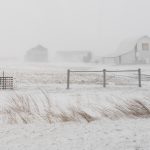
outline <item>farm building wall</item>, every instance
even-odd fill
[[[115,64],[121,64],[121,56],[117,56],[119,57],[115,57]]]
[[[146,63],[150,63],[150,38],[145,37],[141,39],[137,42],[137,58],[139,62]],[[147,44],[147,49],[143,49],[143,44]]]
[[[120,60],[121,58],[120,63],[121,64],[135,64],[136,62],[135,51],[134,50],[132,51],[127,53],[120,56]]]

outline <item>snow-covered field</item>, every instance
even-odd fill
[[[127,120],[123,120],[115,121],[105,120],[93,122],[89,124],[85,123],[66,123],[47,125],[49,124],[37,124],[27,125],[1,126],[0,131],[0,149],[3,150],[9,149],[10,150],[150,150],[150,141],[149,143],[150,136],[150,121],[147,119]]]
[[[5,71],[7,75],[13,75],[15,78],[15,90],[1,91],[0,94],[0,112],[1,116],[0,127],[0,149],[16,149],[20,150],[25,149],[43,149],[60,149],[93,150],[97,149],[116,150],[124,150],[128,149],[135,150],[149,150],[149,141],[150,137],[149,130],[150,119],[149,118],[150,114],[149,110],[150,106],[150,77],[150,65],[116,66],[104,66],[92,64],[35,64],[16,64],[12,65],[8,64],[0,65],[0,70]],[[107,77],[107,88],[103,88],[102,83],[103,77],[101,73],[79,73],[71,74],[71,89],[66,90],[67,69],[78,70],[100,70],[104,69],[111,70],[137,69],[142,68],[142,88],[138,87],[137,73],[109,73]],[[16,111],[12,110],[19,107],[14,106],[14,99],[19,101],[19,99],[28,99],[26,106],[32,101],[32,104],[27,112],[20,110]],[[19,119],[23,112],[23,117],[27,114],[32,113],[31,117],[25,121]],[[44,118],[49,111],[55,115],[51,116],[49,123]],[[144,113],[137,109],[143,109],[143,106],[137,102],[140,102],[146,106],[144,109]],[[130,112],[132,108],[136,111],[136,114]],[[125,116],[124,113],[127,107],[128,109]],[[10,122],[10,113],[13,118]],[[75,115],[72,113],[75,108]],[[37,106],[39,110],[37,114]],[[84,117],[88,115],[88,119]],[[88,124],[86,120],[90,120]],[[26,125],[22,123],[30,123]],[[133,107],[134,103],[137,106]],[[18,111],[20,114],[17,116]],[[123,112],[119,110],[121,108]],[[76,112],[76,108],[79,112]]]

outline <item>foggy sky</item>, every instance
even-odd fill
[[[11,56],[23,56],[26,50],[37,45],[37,44],[41,44],[49,49],[49,51],[66,50],[90,50],[94,52],[98,52],[101,56],[115,51],[120,42],[126,38],[131,37],[136,37],[146,35],[150,35],[150,0],[0,0],[0,57],[8,55]]]

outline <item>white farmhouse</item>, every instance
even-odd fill
[[[37,46],[27,51],[26,55],[25,56],[25,61],[30,62],[48,62],[48,49],[40,45]]]
[[[133,40],[127,40],[122,42],[119,47],[117,51],[113,54],[106,57],[103,57],[103,63],[107,63],[122,64],[129,64],[146,63],[146,64],[150,63],[150,37],[146,36],[143,36],[143,37]]]

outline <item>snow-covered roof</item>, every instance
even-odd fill
[[[37,50],[38,49],[43,50],[47,49],[45,47],[41,45],[37,45],[36,47],[32,48],[33,49]]]
[[[140,40],[144,38],[149,38],[150,40],[150,37],[146,36],[144,36],[140,38],[128,39],[127,39],[120,43],[120,44],[116,52],[106,56],[107,57],[116,57],[127,53],[134,50],[136,45],[138,42]]]
[[[31,53],[30,52],[43,51],[47,51],[47,47],[46,49],[45,47],[41,45],[37,45],[37,46],[32,48],[27,51],[27,52]]]

